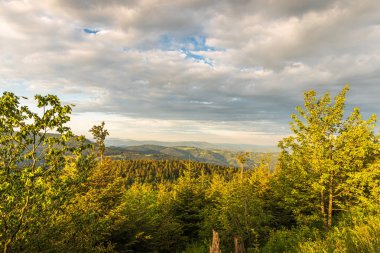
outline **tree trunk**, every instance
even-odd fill
[[[328,230],[328,224],[326,215],[325,206],[325,202],[324,191],[322,188],[321,193],[321,198],[320,203],[321,213],[323,221],[324,227],[325,225],[326,230]]]
[[[329,190],[329,197],[328,214],[328,222],[327,227],[329,231],[332,225],[333,206],[333,175],[332,173],[330,177]]]
[[[221,253],[221,251],[219,247],[220,242],[219,240],[219,236],[217,232],[213,230],[213,238],[212,245],[210,247],[210,253]]]

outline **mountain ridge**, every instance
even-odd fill
[[[272,145],[264,145],[244,144],[222,143],[212,143],[204,141],[172,141],[174,142],[166,141],[144,140],[123,139],[115,138],[109,138],[105,141],[107,146],[125,147],[131,146],[150,145],[154,145],[168,147],[177,147],[181,146],[192,147],[210,150],[223,150],[239,152],[255,152],[270,153],[279,152],[279,150],[276,146]]]
[[[132,160],[188,160],[225,166],[238,167],[237,158],[239,151],[234,151],[218,149],[210,150],[187,146],[178,146],[168,147],[150,144],[144,144],[142,145],[119,147],[121,146],[107,146],[105,155],[113,159]],[[270,157],[271,164],[274,164],[277,158],[278,153],[276,152],[269,153],[251,152],[247,152],[247,161],[245,164],[246,167],[250,167],[259,162],[265,157]]]

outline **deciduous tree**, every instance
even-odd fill
[[[346,119],[344,110],[346,93],[349,89],[347,85],[333,100],[328,92],[319,99],[313,90],[306,92],[304,98],[304,108],[296,107],[298,114],[292,114],[291,129],[294,135],[283,139],[279,145],[282,150],[280,158],[280,168],[279,179],[280,189],[284,194],[285,200],[296,214],[303,218],[322,221],[328,231],[333,224],[334,213],[348,209],[350,205],[359,200],[363,193],[352,182],[361,177],[372,162],[378,150],[378,143],[373,132],[376,119],[375,114],[367,120],[363,120],[359,109],[355,108]]]
[[[18,242],[25,241],[29,235],[43,225],[40,219],[45,219],[49,216],[45,209],[51,206],[52,202],[60,199],[58,189],[52,190],[59,182],[57,174],[61,172],[66,163],[66,156],[73,150],[68,143],[74,136],[69,127],[65,125],[70,119],[69,115],[72,109],[71,105],[62,105],[59,99],[53,95],[42,96],[36,94],[35,99],[40,112],[33,112],[26,106],[20,106],[20,97],[5,91],[0,98],[0,244],[5,252],[9,252],[16,247]],[[53,132],[57,134],[48,134]]]
[[[99,125],[94,125],[90,130],[90,131],[93,135],[94,139],[95,139],[99,149],[100,159],[102,162],[103,160],[103,159],[105,151],[105,139],[109,134],[108,130],[103,127],[105,127],[105,123],[104,121]]]

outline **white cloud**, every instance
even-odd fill
[[[155,137],[170,138],[175,130],[187,132],[177,124],[169,128],[157,122],[184,121],[193,124],[189,129],[197,129],[191,138],[209,135],[216,139],[231,138],[236,134],[236,140],[243,141],[246,133],[263,142],[274,141],[273,134],[279,135],[287,133],[287,122],[294,106],[302,102],[302,91],[312,88],[336,92],[347,82],[351,83],[353,92],[349,97],[348,104],[361,106],[365,113],[379,113],[380,109],[377,102],[379,91],[380,69],[380,8],[376,0],[292,1],[273,0],[205,1],[196,0],[162,1],[155,0],[129,1],[114,0],[106,1],[73,0],[9,1],[0,1],[0,88],[25,94],[44,93],[56,93],[66,101],[77,103],[76,113],[96,113],[94,120],[106,118],[112,122],[113,117],[124,118],[130,123],[132,119],[139,121],[145,119],[158,128]],[[201,120],[217,126],[219,122],[230,122],[209,130],[201,127]],[[234,132],[228,125],[236,127],[240,125],[259,126],[255,131],[245,128]],[[140,125],[138,137],[153,132],[152,128]],[[124,128],[115,122],[111,129],[121,136]],[[265,131],[270,139],[263,139],[262,134],[251,134]],[[81,131],[75,123],[76,130]]]

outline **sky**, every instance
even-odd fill
[[[359,106],[366,118],[373,113],[380,115],[380,4],[375,0],[187,0],[0,0],[0,91],[10,91],[30,98],[26,103],[32,104],[34,94],[56,94],[65,103],[75,104],[70,125],[75,133],[90,136],[89,129],[95,124],[105,122],[111,138],[171,141],[200,141],[262,145],[276,145],[277,141],[290,134],[289,128],[290,116],[296,105],[302,104],[303,92],[310,89],[335,94],[348,82],[351,89],[347,97],[348,108]]]

